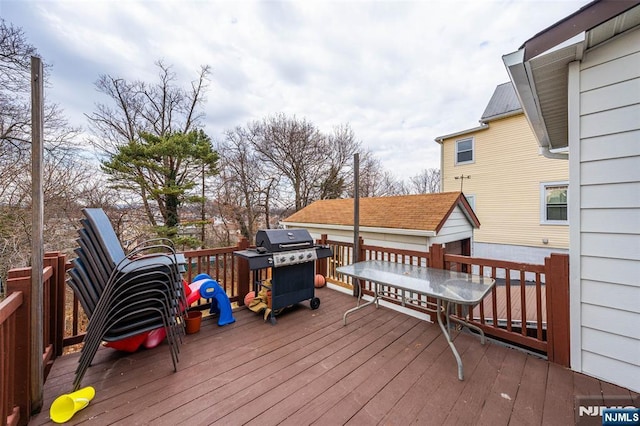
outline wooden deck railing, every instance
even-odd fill
[[[33,330],[30,317],[31,295],[31,268],[21,268],[9,270],[7,282],[7,297],[0,305],[0,351],[1,355],[0,362],[2,375],[0,377],[2,396],[0,403],[0,413],[9,425],[27,424],[32,406],[29,387],[31,382],[30,377],[31,342],[30,337],[33,332],[41,332],[43,344],[42,364],[45,380],[56,357],[62,354],[63,347],[62,342],[64,318],[64,300],[65,256],[57,252],[45,254],[43,265],[42,309],[43,319],[42,330]]]
[[[31,405],[29,389],[29,354],[31,329],[30,320],[31,268],[17,268],[9,271],[6,288],[8,297],[0,304],[0,419],[5,419],[8,426],[27,424],[30,415]],[[45,380],[56,357],[62,354],[64,349],[82,342],[85,334],[86,317],[75,294],[68,289],[65,283],[67,270],[71,268],[71,264],[66,262],[66,257],[58,253],[45,253],[43,276],[43,337],[44,351],[42,359]],[[184,253],[187,260],[187,271],[184,276],[189,281],[198,274],[205,273],[217,280],[227,293],[232,303],[243,304],[245,295],[249,290],[249,270],[246,261],[234,257],[233,252],[248,247],[248,241],[242,240],[237,246],[190,251]],[[199,303],[199,309],[208,308],[208,303]]]
[[[497,283],[490,294],[472,312],[471,317],[473,322],[488,334],[506,341],[538,351],[547,355],[549,360],[564,365],[569,366],[569,343],[568,326],[569,322],[568,277],[568,256],[564,254],[551,254],[542,265],[477,258],[465,256],[444,254],[444,268],[460,271],[471,271],[477,274],[493,277],[503,276],[503,279],[496,279]]]
[[[235,303],[239,305],[244,305],[244,297],[249,291],[250,283],[248,264],[246,260],[233,255],[234,251],[242,250],[249,247],[248,241],[244,238],[235,246],[210,249],[203,249],[183,252],[187,261],[187,270],[183,277],[189,282],[192,282],[193,278],[202,273],[209,275],[213,279],[217,281],[227,294],[231,303]],[[200,309],[205,309],[209,307],[209,303],[202,301],[197,302]]]
[[[359,260],[378,259],[423,266],[469,271],[494,277],[505,276],[496,287],[472,313],[472,320],[489,335],[546,354],[550,361],[569,366],[568,255],[551,255],[542,266],[446,254],[442,246],[434,243],[429,252],[404,250],[368,245],[359,240]],[[29,312],[31,278],[29,268],[10,270],[7,282],[7,297],[0,305],[0,371],[1,375],[0,418],[6,418],[9,425],[27,424],[31,409],[28,387],[28,357],[30,329]],[[43,366],[46,376],[56,356],[61,355],[66,347],[83,341],[85,319],[77,299],[65,286],[66,271],[71,267],[64,256],[57,253],[46,253],[44,262],[43,313]],[[245,294],[251,289],[251,275],[246,260],[232,256],[234,251],[248,248],[248,241],[242,240],[237,246],[189,251],[184,253],[187,263],[185,279],[190,282],[197,274],[206,273],[221,284],[232,303],[243,306]],[[337,274],[336,267],[353,262],[353,243],[328,240],[324,234],[318,243],[329,245],[334,250],[331,258],[317,260],[316,271],[324,275],[328,282],[352,289],[352,281]],[[363,282],[364,294],[372,294],[371,283]],[[202,300],[198,307],[205,310],[209,305]],[[390,302],[401,304],[400,299]]]
[[[352,279],[341,275],[336,272],[336,268],[343,265],[352,264],[354,245],[353,243],[329,240],[325,234],[318,241],[319,244],[328,245],[332,248],[332,257],[325,260],[326,266],[317,268],[318,273],[326,274],[326,280],[331,283],[348,288],[352,288]],[[429,266],[429,253],[411,250],[405,250],[379,246],[365,245],[361,237],[359,243],[360,252],[358,258],[360,260],[385,260],[393,262],[410,264],[418,266]],[[371,291],[370,283],[366,282],[365,287],[366,291]]]
[[[16,336],[18,332],[18,328],[16,319],[20,314],[24,315],[23,293],[19,291],[12,293],[0,303],[0,394],[3,395],[0,401],[0,419],[6,419],[6,424],[11,426],[18,424],[20,417],[19,401],[17,401],[16,376],[18,372],[16,364]]]
[[[485,333],[501,340],[545,354],[552,361],[569,367],[569,341],[568,256],[563,254],[552,254],[543,265],[530,264],[446,254],[441,245],[433,244],[429,253],[365,245],[360,239],[358,260],[387,260],[393,262],[476,273],[494,278],[501,277],[492,291],[471,313],[472,322],[482,328]],[[324,234],[318,243],[327,244],[333,249],[333,256],[327,261],[326,276],[327,282],[352,289],[354,284],[351,278],[342,276],[335,271],[338,266],[352,263],[354,243],[329,240]],[[373,295],[371,282],[361,282],[364,294]],[[401,304],[401,298],[389,299],[391,303]]]

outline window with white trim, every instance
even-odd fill
[[[568,224],[568,182],[549,182],[541,184],[541,223],[546,224]]]
[[[458,164],[474,163],[474,138],[465,138],[467,139],[456,140],[456,159],[455,163]]]

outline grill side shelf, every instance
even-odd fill
[[[271,253],[258,253],[254,250],[249,249],[247,250],[235,251],[234,255],[248,260],[250,270],[254,270],[268,268],[273,266],[273,259]]]

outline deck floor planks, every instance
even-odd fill
[[[103,421],[107,422],[114,421],[127,415],[144,409],[149,402],[149,394],[157,395],[160,401],[170,397],[174,393],[179,395],[199,380],[205,378],[197,368],[193,368],[196,360],[219,359],[229,369],[232,365],[232,359],[226,359],[222,351],[222,346],[218,344],[218,352],[205,350],[188,350],[191,348],[202,347],[198,342],[205,333],[211,333],[211,341],[216,341],[215,337],[219,331],[214,321],[208,319],[200,334],[185,337],[185,343],[181,349],[181,361],[176,374],[171,368],[167,370],[160,368],[140,372],[140,378],[135,382],[135,386],[126,388],[128,380],[118,386],[111,386],[95,390],[107,398],[103,404]],[[244,333],[235,333],[234,324],[228,326],[226,336],[225,343],[231,347],[242,348],[245,343],[246,338]],[[249,317],[245,319],[249,325],[254,319]],[[118,380],[110,380],[106,382],[114,382]],[[260,321],[255,324],[262,325]]]
[[[506,353],[502,348],[494,344],[488,344],[488,347],[475,370],[465,382],[463,391],[455,402],[453,410],[450,410],[443,424],[446,425],[458,425],[475,416],[480,412],[490,390],[489,386],[482,386],[485,384],[494,382],[499,373],[499,370],[505,357]]]
[[[428,341],[423,345],[418,344],[413,349],[417,352],[417,356],[405,367],[381,390],[362,407],[346,424],[355,426],[365,424],[376,424],[406,395],[416,382],[429,379],[424,374],[438,361],[440,355],[449,348],[444,338],[438,338],[440,335],[439,327],[433,324],[430,328],[436,331],[436,337]]]
[[[510,420],[514,402],[520,385],[520,380],[522,376],[527,358],[527,355],[514,349],[507,349],[503,360],[496,377],[489,387],[490,389],[477,419],[477,424],[482,425],[491,426],[508,425]]]
[[[92,403],[93,414],[102,406],[107,405],[104,412],[110,414],[102,417],[106,425],[129,414],[139,412],[149,404],[149,395],[165,395],[173,400],[178,398],[171,393],[175,392],[178,397],[200,380],[206,380],[209,376],[194,368],[188,368],[208,360],[216,361],[208,371],[212,373],[222,372],[233,367],[234,362],[238,365],[244,365],[247,358],[247,346],[248,336],[271,326],[263,322],[261,317],[246,310],[241,310],[235,314],[243,319],[224,327],[218,327],[212,319],[204,321],[205,325],[199,334],[184,337],[185,344],[181,348],[181,360],[177,373],[173,373],[167,348],[159,347],[151,351],[142,351],[132,355],[120,354],[122,358],[118,360],[118,352],[108,349],[99,350],[96,358],[97,362],[88,370],[99,375],[101,353],[117,360],[114,365],[120,364],[121,359],[132,358],[142,359],[141,365],[151,370],[137,371],[129,365],[123,370],[127,372],[116,373],[113,378],[96,384],[85,378],[83,385],[92,384],[102,397],[99,403]],[[149,353],[162,354],[168,359],[158,363],[161,368],[155,368]],[[129,392],[121,388],[131,381],[126,377],[133,375],[138,378]],[[338,309],[348,306],[348,298],[338,304]],[[124,409],[110,404],[112,395],[117,404],[123,405]],[[287,335],[292,329],[284,330],[274,327]],[[328,321],[333,321],[332,317],[328,315]],[[235,351],[241,352],[241,358]],[[69,382],[73,380],[72,372]],[[333,291],[326,294],[332,296]],[[157,398],[161,401],[165,398]],[[165,371],[164,366],[168,366]]]
[[[573,375],[570,370],[559,365],[550,363],[548,366],[548,374],[543,414],[542,420],[543,424],[571,424],[574,420],[574,415],[573,406],[574,402],[573,391]]]
[[[382,359],[383,365],[376,365],[373,371],[368,372],[368,376],[356,387],[348,385],[349,392],[345,395],[341,395],[341,399],[315,422],[319,424],[343,424],[349,421],[356,415],[383,389],[387,386],[391,386],[392,381],[419,356],[426,346],[429,346],[438,335],[437,328],[423,325],[418,327],[420,334],[412,341],[401,347],[401,351],[391,359]]]
[[[229,396],[239,392],[246,392],[247,385],[268,376],[274,370],[302,358],[312,350],[311,344],[330,331],[327,326],[335,322],[331,308],[325,308],[325,314],[314,319],[318,328],[310,331],[305,323],[300,321],[293,321],[293,317],[282,316],[275,327],[261,322],[261,328],[255,331],[261,337],[257,338],[250,335],[244,335],[244,345],[228,353],[229,359],[214,359],[211,368],[197,363],[194,373],[207,379],[199,382],[195,379],[190,381],[180,381],[185,385],[191,384],[192,389],[185,388],[177,396],[165,401],[160,401],[134,413],[129,420],[134,422],[142,418],[152,419],[166,415],[169,422],[177,415],[176,410],[187,414],[181,414],[181,419],[213,410],[215,405],[221,405]],[[283,359],[281,348],[293,354]],[[338,304],[337,309],[342,310],[343,304]],[[210,374],[206,375],[201,374],[208,369]]]
[[[207,388],[202,390],[197,394],[191,396],[186,406],[180,406],[189,413],[188,417],[196,415],[207,415],[210,411],[220,416],[221,408],[226,404],[230,404],[229,399],[239,395],[243,398],[249,400],[263,392],[268,392],[271,387],[269,381],[272,375],[279,370],[304,360],[322,346],[324,342],[316,333],[331,333],[333,329],[339,329],[335,325],[335,318],[326,324],[317,324],[318,329],[304,338],[299,338],[289,345],[282,346],[287,353],[275,351],[266,352],[264,347],[256,346],[252,349],[258,353],[264,352],[264,356],[253,358],[249,363],[244,363],[240,373],[233,374],[222,385],[215,388]],[[280,321],[275,328],[279,328],[279,333],[286,333],[286,341],[295,336],[289,336],[295,327],[295,325],[287,326],[284,321]],[[269,327],[265,331],[276,340],[283,340],[285,336],[278,338],[273,334],[273,330]],[[241,360],[246,358],[246,354],[236,353],[236,357]],[[265,389],[250,387],[256,382]],[[328,338],[329,343],[336,341],[335,335]],[[295,367],[289,370],[288,374],[295,374]],[[200,407],[207,407],[204,413]]]
[[[545,393],[547,386],[547,376],[548,362],[529,355],[526,360],[518,391],[516,395],[511,418],[510,423],[520,425],[540,425],[542,419],[544,404]]]
[[[386,383],[389,376],[377,375],[380,370],[388,368],[391,370],[388,374],[394,370],[389,365],[391,360],[400,354],[406,346],[412,343],[422,334],[418,319],[414,319],[407,330],[401,330],[402,333],[394,333],[396,338],[368,359],[360,364],[353,364],[348,369],[344,369],[342,377],[338,375],[333,375],[337,381],[318,397],[299,408],[297,412],[282,424],[294,424],[304,420],[309,412],[312,418],[316,416],[316,423],[322,424],[344,424],[354,413],[342,408],[338,405],[360,388],[372,389],[366,385],[373,378],[381,379]]]
[[[261,414],[266,411],[272,406],[287,398],[292,398],[294,407],[298,405],[297,394],[301,389],[308,385],[312,385],[316,389],[321,389],[335,382],[340,377],[377,352],[379,348],[387,345],[394,335],[413,326],[413,322],[403,315],[398,315],[387,321],[377,315],[371,327],[360,328],[353,333],[349,333],[345,339],[347,344],[338,347],[334,344],[330,345],[325,352],[316,353],[315,358],[311,364],[305,360],[299,367],[296,375],[292,376],[289,367],[281,372],[286,376],[277,375],[270,385],[263,389],[252,402],[251,407],[253,413],[235,411],[223,419],[219,419],[221,424],[241,424],[255,418],[259,419]],[[210,421],[212,417],[208,417],[203,420]],[[311,412],[306,415],[313,417]]]
[[[384,416],[381,421],[382,424],[397,425],[409,424],[415,420],[426,406],[432,407],[432,403],[437,406],[446,399],[457,397],[459,384],[457,377],[457,365],[449,348],[446,344],[437,355],[436,362],[430,365],[428,369],[424,371],[421,377],[411,385],[397,402]],[[457,339],[457,349],[463,358],[463,362],[468,361],[466,352],[471,343],[472,338],[466,339]],[[435,340],[442,340],[446,342],[445,337],[441,335]],[[468,362],[464,366],[471,368]],[[431,412],[431,407],[426,409]]]
[[[96,389],[97,394],[101,396],[100,401],[92,404],[93,416],[100,416],[102,421],[106,423],[120,419],[128,413],[141,409],[148,400],[150,394],[160,395],[165,394],[169,396],[174,389],[170,388],[175,381],[174,375],[178,374],[180,379],[184,379],[184,385],[188,386],[188,376],[184,353],[189,353],[189,347],[195,345],[195,335],[185,337],[185,342],[181,348],[181,361],[178,367],[178,373],[173,373],[169,359],[162,363],[159,359],[156,366],[150,358],[142,358],[143,352],[163,352],[166,348],[157,348],[152,351],[144,351],[131,355],[121,354],[121,360],[140,355],[138,361],[139,365],[146,365],[145,370],[136,369],[131,365],[119,372],[116,368],[114,377],[108,380],[98,381],[85,379],[82,385],[93,385]],[[206,320],[202,332],[214,326],[212,322]],[[100,363],[92,365],[89,370],[95,373],[101,367]],[[107,349],[103,349],[97,352],[117,354],[117,352]],[[229,343],[233,345],[233,333],[229,333]],[[133,375],[137,379],[134,383],[128,378]],[[205,355],[207,353],[191,351],[196,354]],[[113,363],[118,366],[119,361]],[[102,412],[97,412],[101,408]]]
[[[166,343],[155,349],[126,354],[103,348],[99,350],[82,383],[96,387],[96,397],[87,408],[79,412],[68,424],[150,424],[167,425],[191,423],[198,424],[358,424],[556,424],[573,421],[573,402],[576,396],[593,395],[602,400],[602,394],[637,397],[633,392],[566,369],[494,342],[481,346],[477,337],[462,332],[455,342],[464,362],[465,382],[458,381],[455,360],[438,327],[386,308],[366,309],[349,317],[349,325],[342,326],[342,313],[355,305],[355,298],[326,288],[316,292],[323,301],[320,309],[312,312],[305,302],[279,317],[276,327],[265,324],[261,316],[244,309],[234,312],[238,322],[221,328],[212,320],[206,320],[200,333],[184,337],[177,374],[173,370]],[[44,407],[41,413],[31,419],[30,425],[49,424],[48,410],[54,398],[71,389],[79,354],[70,354],[57,359],[45,384]]]
[[[573,378],[574,388],[574,395],[582,397],[590,397],[599,404],[603,403],[602,393],[601,386],[600,382],[596,379],[592,377],[579,373],[575,373]]]
[[[466,381],[460,381],[457,377],[457,367],[452,352],[447,348],[443,354],[450,357],[449,365],[451,369],[440,368],[437,372],[430,374],[425,383],[433,383],[431,389],[416,395],[421,397],[422,407],[415,419],[411,419],[411,424],[443,424],[451,411],[457,408],[456,403],[490,345],[481,345],[477,337],[461,333],[456,342],[460,350],[459,341],[464,338],[466,347],[460,351],[464,368]],[[449,379],[455,377],[455,381]]]

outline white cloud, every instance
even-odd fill
[[[434,137],[476,126],[495,86],[509,80],[500,57],[517,49],[525,40],[583,6],[588,0],[525,1],[372,1],[185,1],[43,1],[2,3],[2,17],[25,30],[28,40],[38,48],[46,61],[54,65],[50,95],[57,100],[76,124],[86,125],[83,114],[92,112],[94,103],[103,101],[92,85],[101,73],[129,79],[154,80],[157,73],[154,62],[159,59],[173,65],[180,81],[186,83],[195,78],[200,65],[211,65],[213,72],[206,110],[208,134],[219,138],[223,131],[279,111],[309,119],[326,132],[339,123],[350,123],[358,138],[382,160],[382,164],[402,179],[419,173],[423,168],[440,167],[439,146],[433,141]]]

